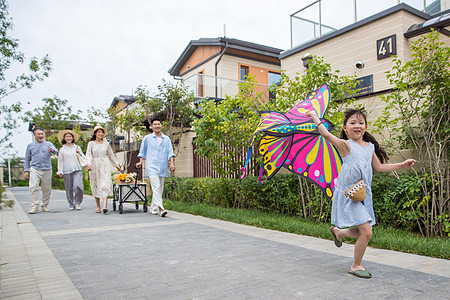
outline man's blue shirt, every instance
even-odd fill
[[[145,159],[145,176],[148,177],[151,175],[157,175],[161,177],[168,177],[168,162],[170,158],[175,156],[173,151],[173,147],[170,138],[166,135],[162,134],[162,140],[160,145],[158,147],[157,136],[153,133],[145,136],[141,144],[140,151],[138,157]]]
[[[38,141],[28,144],[26,151],[24,166],[24,171],[27,172],[30,170],[30,166],[38,170],[47,170],[52,168],[51,163],[51,154],[52,154],[49,150],[50,147],[54,150],[53,154],[56,154],[58,151],[52,143],[47,141],[42,141],[40,144]]]

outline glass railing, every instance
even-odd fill
[[[423,11],[431,15],[449,8],[441,7],[442,0],[408,0],[404,1],[396,0],[369,1],[365,0],[315,0],[310,4],[290,15],[291,37],[291,48],[293,48],[309,42],[371,16],[383,11],[400,3],[404,3],[418,10]]]
[[[223,99],[227,96],[236,96],[239,92],[239,83],[243,82],[239,80],[235,80],[212,76],[200,74],[195,74],[183,80],[184,86],[188,88],[189,91],[193,92],[196,99],[197,99],[196,103],[201,102],[202,99],[206,98],[219,99],[217,100]],[[264,103],[268,101],[271,96],[269,90],[269,85],[263,84],[256,84],[256,91],[259,96],[259,102]]]

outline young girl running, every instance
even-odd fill
[[[375,138],[367,132],[367,125],[366,112],[361,109],[351,109],[346,111],[344,115],[343,128],[340,138],[333,136],[323,125],[314,111],[309,111],[305,114],[313,119],[320,134],[331,143],[338,148],[343,159],[343,164],[337,182],[333,197],[331,219],[331,223],[337,227],[330,227],[336,247],[342,247],[342,237],[357,238],[354,250],[354,260],[349,272],[357,277],[368,278],[373,276],[362,265],[362,259],[372,234],[372,226],[376,224],[374,215],[371,186],[372,178],[372,167],[379,172],[387,172],[413,166],[416,161],[412,159],[408,159],[401,163],[393,164],[384,164],[388,159],[387,153],[379,145]],[[346,197],[343,193],[362,178],[366,184],[366,198],[361,202],[356,202]]]

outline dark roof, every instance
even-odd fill
[[[118,97],[114,97],[114,98],[110,106],[110,108],[116,106],[120,101],[125,102],[129,105],[135,102],[136,101],[133,96],[125,95],[119,95]]]
[[[328,40],[340,35],[348,32],[372,22],[397,12],[403,10],[422,18],[425,20],[430,20],[431,16],[408,5],[403,3],[399,4],[379,13],[357,22],[338,30],[332,32],[321,37],[311,41],[288,50],[284,51],[280,54],[280,59],[282,59],[301,51]]]
[[[446,36],[450,36],[450,31],[444,28],[445,27],[450,25],[450,12],[441,15],[434,18],[423,23],[411,25],[407,32],[403,34],[405,38],[409,38],[426,33],[431,31],[431,28],[435,29],[439,31]]]
[[[74,127],[75,126],[79,126],[79,127],[81,131],[85,131],[89,130],[94,127],[94,125],[83,121],[70,121],[66,127],[65,129],[70,129],[71,131]],[[28,131],[33,131],[35,124],[34,122],[29,122]]]
[[[284,50],[276,48],[249,42],[236,39],[220,37],[218,38],[201,38],[198,40],[191,40],[188,45],[184,50],[173,66],[168,70],[169,74],[173,76],[179,76],[181,69],[188,59],[193,54],[197,47],[202,46],[221,46],[223,47],[228,46],[228,48],[244,51],[260,55],[264,55],[270,57],[278,59],[280,53]]]

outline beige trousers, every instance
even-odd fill
[[[41,205],[47,207],[51,193],[52,169],[46,170],[39,170],[32,167],[31,166],[29,174],[30,178],[29,179],[29,184],[31,203],[32,208],[39,208],[40,193],[39,184],[41,185],[42,193],[42,201]]]

